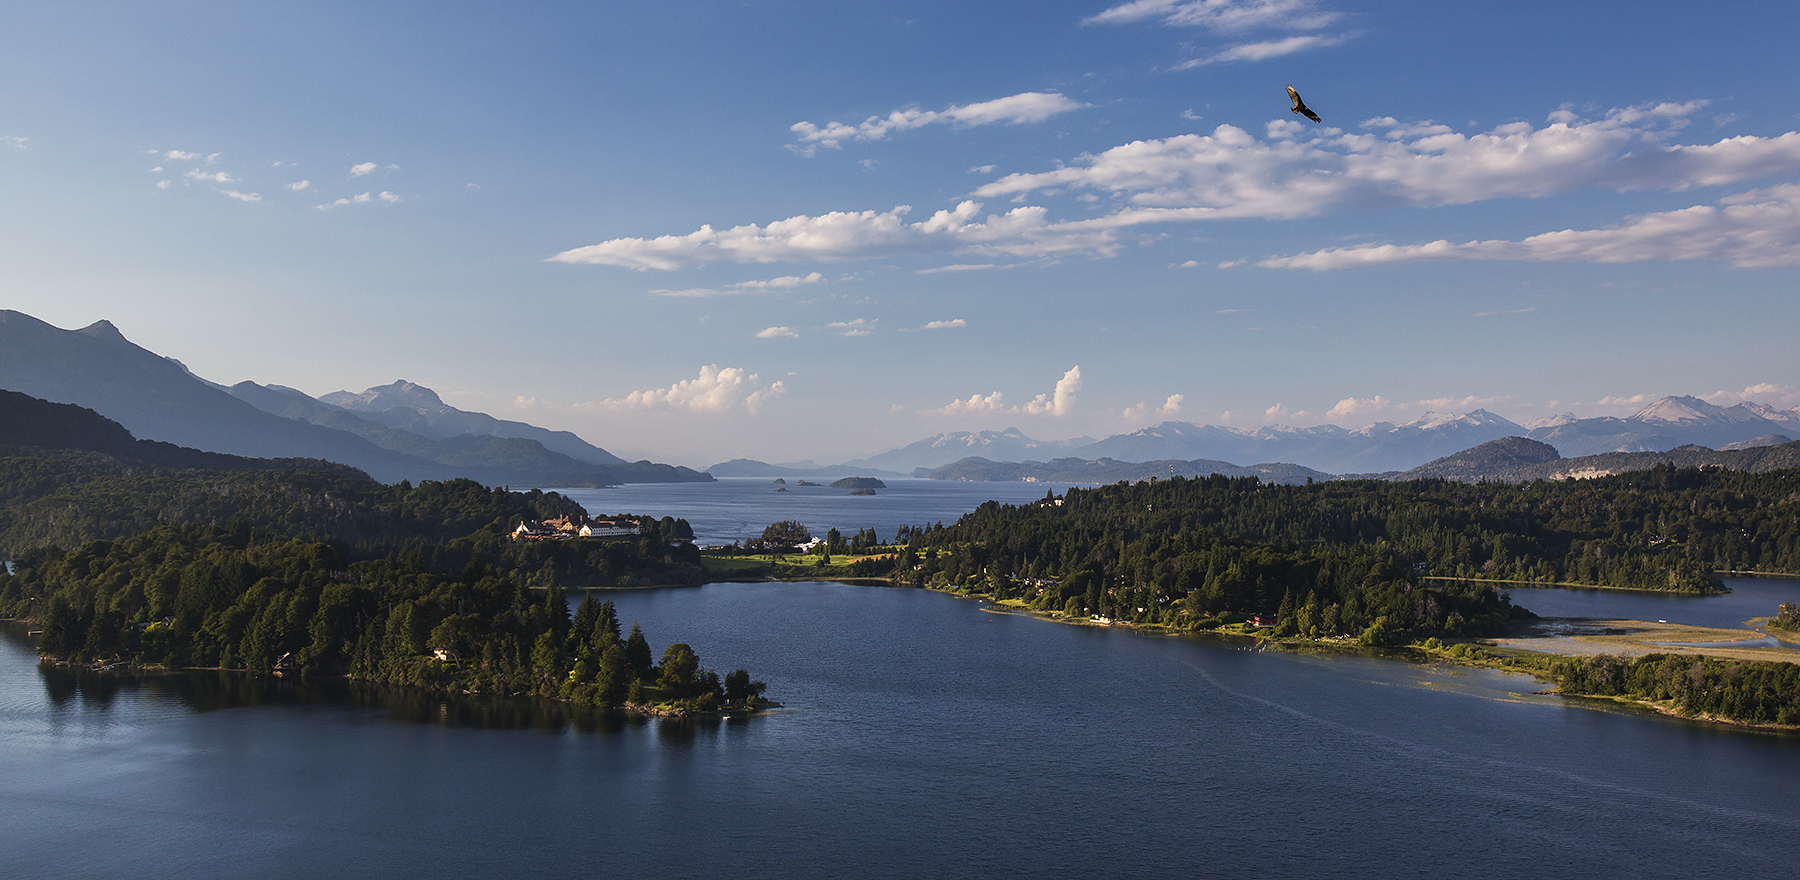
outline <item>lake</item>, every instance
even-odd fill
[[[124,679],[40,668],[21,632],[7,629],[0,641],[0,870],[11,877],[237,877],[570,875],[871,877],[1318,876],[1439,878],[1460,875],[1613,878],[1776,875],[1800,858],[1800,738],[1685,723],[1530,694],[1542,686],[1525,677],[1352,654],[1280,653],[1220,639],[1153,637],[997,613],[980,603],[924,591],[827,583],[754,583],[613,593],[623,621],[641,623],[655,649],[686,640],[708,666],[751,669],[788,708],[749,720],[629,721],[510,701],[451,702],[393,690],[210,673]]]
[[[762,535],[764,527],[779,520],[799,520],[817,537],[834,527],[847,538],[863,528],[874,528],[884,541],[892,539],[900,525],[922,526],[941,521],[947,524],[991,499],[1017,505],[1042,499],[1049,490],[1061,494],[1069,484],[1051,483],[938,481],[919,479],[885,479],[886,489],[877,489],[875,496],[851,496],[848,489],[796,485],[796,478],[788,478],[782,487],[765,478],[732,478],[706,483],[629,484],[607,489],[555,489],[583,506],[596,517],[626,513],[683,518],[694,528],[696,541],[703,545],[725,544]],[[810,478],[815,482],[829,483],[832,478]]]

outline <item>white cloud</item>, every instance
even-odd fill
[[[926,330],[948,329],[961,328],[968,326],[966,320],[959,318],[948,320],[939,320],[927,322],[921,329]]]
[[[1002,268],[999,264],[989,263],[982,264],[956,264],[915,270],[914,274],[925,275],[952,272],[975,271]]]
[[[1269,123],[1263,139],[1226,124],[1207,135],[1192,134],[1125,144],[1048,172],[1012,174],[974,190],[977,197],[1021,197],[1038,190],[1100,190],[1121,198],[1122,207],[1102,217],[1054,221],[1045,207],[1029,205],[982,217],[980,201],[969,200],[917,222],[906,222],[907,205],[889,211],[834,212],[716,230],[709,224],[688,235],[615,239],[558,253],[550,260],[664,270],[711,262],[831,261],[939,253],[1030,259],[1070,255],[1111,256],[1123,246],[1125,234],[1142,225],[1246,218],[1287,219],[1390,206],[1437,207],[1501,198],[1534,198],[1584,189],[1679,190],[1800,173],[1800,133],[1728,138],[1712,144],[1671,144],[1670,139],[1705,102],[1618,108],[1599,120],[1584,120],[1560,110],[1541,129],[1520,121],[1468,136],[1438,126],[1375,119],[1357,133],[1281,120]],[[1783,224],[1792,200],[1773,189],[1779,205],[1736,205],[1722,214]],[[1792,249],[1731,257],[1741,265],[1775,265],[1791,259]],[[1367,248],[1328,252],[1368,255]],[[1746,248],[1759,239],[1746,231]]]
[[[1325,413],[1325,421],[1336,422],[1387,411],[1393,403],[1380,395],[1368,399],[1344,398]]]
[[[1234,33],[1257,29],[1314,29],[1332,24],[1341,17],[1339,13],[1319,9],[1309,0],[1135,0],[1113,7],[1084,20],[1083,24],[1118,24],[1157,20],[1168,26],[1199,27],[1223,33]]]
[[[789,129],[798,135],[799,142],[789,148],[810,156],[820,147],[839,149],[844,141],[874,141],[886,138],[890,133],[914,129],[934,124],[953,124],[967,126],[1036,123],[1056,115],[1089,106],[1056,92],[1027,92],[979,103],[950,107],[942,111],[927,111],[916,109],[895,110],[886,116],[872,116],[855,125],[834,121],[821,126],[805,121],[793,124]]]
[[[257,193],[244,193],[237,190],[223,190],[222,193],[234,199],[247,202],[261,202],[261,195]]]
[[[310,180],[302,180],[295,183],[287,184],[286,188],[295,191],[305,190],[311,186]]]
[[[974,174],[990,174],[995,170],[997,166],[990,164],[985,165],[974,166],[969,169],[969,173]]]
[[[1310,419],[1312,414],[1307,410],[1290,411],[1285,405],[1278,403],[1265,410],[1264,415],[1265,421],[1272,423],[1280,423],[1298,420],[1305,420]]]
[[[1076,394],[1081,388],[1080,366],[1069,369],[1056,384],[1052,394],[1039,394],[1032,400],[1022,405],[1007,407],[1003,401],[1003,393],[996,391],[987,395],[973,394],[966,400],[956,400],[941,408],[925,411],[927,415],[957,416],[962,415],[989,415],[1002,413],[1063,416],[1072,412]]]
[[[796,338],[800,335],[794,328],[786,326],[771,326],[755,334],[756,338],[763,339],[790,338]]]
[[[794,275],[784,276],[766,280],[754,280],[735,283],[727,287],[736,290],[757,290],[790,288],[812,284],[819,283],[825,280],[821,273],[815,271],[803,276]]]
[[[324,209],[332,207],[356,204],[368,203],[372,201],[372,193],[365,192],[354,196],[339,199],[329,203],[315,206],[317,209]]]
[[[5,136],[0,138],[0,145],[7,146],[21,150],[29,150],[29,137],[17,136]]]
[[[1035,399],[1026,403],[1020,410],[1027,414],[1048,414],[1058,416],[1067,415],[1072,409],[1076,394],[1082,386],[1080,369],[1078,365],[1071,368],[1056,384],[1052,395],[1039,394]]]
[[[766,291],[772,289],[784,289],[824,282],[824,276],[818,272],[812,272],[805,275],[784,276],[765,280],[754,280],[734,283],[723,288],[660,289],[650,290],[651,295],[664,297],[697,298],[723,296]]]
[[[841,335],[848,337],[871,335],[874,331],[874,326],[879,319],[871,319],[857,318],[850,321],[832,322],[826,325],[828,328],[841,331]]]
[[[378,169],[377,163],[371,162],[365,162],[350,167],[350,175],[356,177],[364,176],[373,172]]]
[[[1280,39],[1253,43],[1237,44],[1204,58],[1194,59],[1176,65],[1173,69],[1184,70],[1211,64],[1245,61],[1258,61],[1341,44],[1349,38],[1345,35],[1308,34],[1292,36]]]
[[[1165,420],[1173,417],[1181,412],[1184,395],[1178,394],[1173,394],[1168,397],[1163,405],[1152,411],[1148,404],[1140,402],[1134,406],[1126,408],[1121,414],[1122,420],[1135,423],[1145,421],[1152,416]]]
[[[382,201],[388,203],[396,203],[401,201],[401,197],[397,194],[387,191],[381,191],[377,197]]]
[[[981,203],[967,200],[952,210],[940,210],[925,220],[908,224],[902,219],[911,206],[899,206],[890,211],[834,212],[818,216],[801,215],[761,226],[750,224],[719,231],[707,224],[689,235],[615,239],[562,252],[549,259],[562,262],[613,265],[639,270],[654,269],[670,270],[693,264],[717,262],[762,263],[784,261],[829,261],[949,251],[998,256],[1040,256],[1083,252],[1109,254],[1117,249],[1118,218],[1052,223],[1043,207],[1029,206],[980,218]]]
[[[974,190],[977,197],[1014,196],[1041,189],[1089,188],[1126,196],[1132,205],[1180,211],[1182,219],[1299,218],[1352,208],[1455,205],[1496,198],[1537,197],[1590,188],[1619,190],[1683,189],[1800,172],[1800,133],[1729,138],[1710,145],[1670,145],[1665,142],[1704,102],[1615,109],[1599,120],[1582,120],[1559,110],[1542,129],[1520,121],[1474,135],[1394,125],[1386,134],[1357,133],[1285,120],[1270,122],[1262,140],[1235,126],[1221,125],[1208,135],[1192,134],[1125,144],[1049,172],[1010,175]],[[1371,129],[1379,129],[1386,120],[1370,120]]]
[[[201,158],[201,154],[177,150],[169,150],[164,155],[165,159],[169,161],[193,161]]]
[[[985,415],[1001,413],[1007,411],[1003,403],[1002,393],[997,391],[985,396],[974,394],[966,400],[957,400],[937,410],[932,410],[927,413],[948,416],[967,415]]]
[[[1800,404],[1800,388],[1770,383],[1759,383],[1745,387],[1742,391],[1732,392],[1723,390],[1697,396],[1717,405],[1728,406],[1743,402],[1751,402],[1790,407]]]
[[[159,189],[167,190],[172,182],[167,180],[156,182],[155,186]]]
[[[1677,260],[1717,260],[1741,267],[1800,266],[1800,184],[1788,184],[1727,197],[1720,202],[1723,207],[1700,205],[1673,211],[1632,216],[1625,225],[1603,229],[1565,230],[1540,234],[1519,241],[1495,240],[1454,243],[1444,240],[1417,245],[1373,245],[1332,249],[1260,261],[1259,265],[1274,268],[1303,268],[1317,271],[1375,264],[1437,260],[1565,261],[1608,263]]]
[[[184,171],[184,177],[195,180],[221,184],[231,184],[241,182],[223,171],[210,174],[197,170]]]
[[[785,386],[780,380],[764,385],[757,385],[758,376],[736,367],[719,368],[716,364],[700,367],[696,378],[677,382],[668,388],[634,391],[622,398],[602,400],[598,406],[618,410],[643,409],[666,409],[713,413],[725,412],[741,406],[754,415],[765,402],[785,393]]]

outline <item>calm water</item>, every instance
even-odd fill
[[[833,526],[847,537],[864,528],[874,528],[883,540],[891,540],[900,525],[921,526],[941,521],[948,524],[991,499],[1014,505],[1041,499],[1052,489],[1060,495],[1068,484],[883,479],[888,488],[876,490],[876,496],[851,496],[848,489],[832,489],[827,485],[801,487],[790,477],[785,487],[773,485],[770,479],[739,478],[707,483],[631,484],[609,489],[561,489],[555,490],[579,502],[594,516],[628,513],[687,518],[700,544],[725,544],[762,534],[764,527],[778,520],[801,520],[813,534],[821,536]],[[828,485],[832,478],[809,478]]]
[[[1713,596],[1698,596],[1629,591],[1544,588],[1515,588],[1508,591],[1513,602],[1545,617],[1580,617],[1643,620],[1700,626],[1735,628],[1752,618],[1773,616],[1782,602],[1800,602],[1800,579],[1762,578],[1726,578],[1725,582],[1732,592]]]
[[[790,709],[745,721],[616,723],[493,701],[457,708],[369,689],[285,687],[217,675],[106,683],[41,668],[16,632],[0,643],[0,877],[633,876],[966,877],[1237,876],[1445,877],[1470,875],[1595,878],[1776,876],[1800,858],[1800,738],[1717,729],[1530,696],[1531,679],[1373,658],[1248,651],[1226,642],[1138,636],[992,613],[975,603],[920,591],[812,583],[736,584],[616,594],[622,618],[641,622],[656,649],[685,639],[709,666],[748,666]]]

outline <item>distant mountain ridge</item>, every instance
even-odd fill
[[[1730,450],[1716,450],[1689,444],[1666,451],[1610,452],[1567,458],[1559,457],[1553,447],[1524,438],[1503,438],[1399,474],[1386,477],[1396,481],[1425,478],[1441,478],[1465,481],[1519,482],[1592,478],[1648,469],[1664,463],[1682,467],[1717,467],[1754,473],[1800,467],[1800,441]],[[1518,444],[1531,444],[1531,448],[1522,450]]]
[[[1094,442],[1092,438],[1082,437],[1059,441],[1040,441],[1027,437],[1016,426],[999,431],[990,430],[942,433],[867,458],[848,461],[843,465],[851,468],[878,469],[901,474],[911,473],[918,468],[935,468],[971,456],[1015,461],[1069,451]]]
[[[690,469],[649,463],[594,464],[546,448],[537,439],[484,433],[434,438],[398,429],[321,402],[289,388],[242,383],[229,389],[195,376],[179,362],[134,345],[105,320],[76,331],[62,330],[18,311],[0,310],[0,387],[52,402],[81,405],[121,424],[131,435],[200,450],[257,458],[300,458],[336,462],[356,468],[383,482],[468,477],[490,485],[577,486],[633,482],[711,479]],[[521,433],[530,426],[493,420],[501,429]],[[475,414],[452,411],[478,424]]]
[[[1122,462],[1107,458],[1092,460],[1062,458],[1044,462],[1031,461],[1020,463],[994,462],[978,457],[970,457],[922,474],[933,480],[1090,483],[1133,482],[1176,476],[1194,478],[1217,474],[1229,477],[1256,477],[1269,483],[1294,484],[1335,479],[1333,475],[1296,465],[1279,463],[1239,466],[1223,461],[1196,460],[1192,461],[1164,460],[1145,462]]]

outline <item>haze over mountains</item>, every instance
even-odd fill
[[[229,388],[196,377],[179,362],[134,345],[106,320],[75,331],[62,330],[17,311],[0,310],[0,387],[53,402],[78,404],[120,423],[135,436],[207,451],[260,458],[313,458],[348,464],[386,482],[467,477],[492,485],[571,486],[711,479],[690,469],[643,462],[627,463],[568,434],[448,408],[428,389],[402,382],[343,397],[361,412],[313,399],[293,389],[245,382]]]

